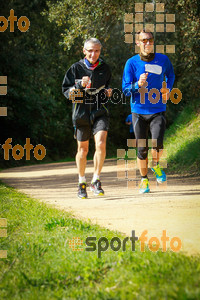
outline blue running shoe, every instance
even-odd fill
[[[165,173],[159,165],[159,164],[155,167],[150,169],[155,173],[152,175],[155,175],[158,183],[162,183],[166,181],[166,175]]]
[[[141,181],[139,192],[140,194],[141,192],[141,194],[150,192],[149,185],[149,180],[147,178],[143,178]]]

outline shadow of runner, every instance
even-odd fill
[[[7,184],[20,189],[27,190],[31,189],[32,190],[56,190],[62,192],[62,190],[71,189],[76,193],[78,176],[75,162],[64,163],[59,163],[35,166],[23,167],[19,167],[7,170],[0,173],[0,179]],[[152,186],[151,193],[152,196],[159,197],[161,193],[166,196],[171,196],[200,195],[200,189],[185,188],[183,192],[182,186],[184,185],[189,186],[198,185],[200,181],[200,177],[180,176],[168,175],[167,187],[162,189],[162,184],[154,187]],[[137,194],[137,198],[142,195],[138,195],[138,187],[131,189],[127,187],[127,180],[118,180],[117,175],[117,160],[106,160],[101,176],[102,184],[105,189],[113,190],[112,195],[113,197],[116,190],[116,196],[120,199],[118,196],[118,191],[121,187],[126,195]],[[86,177],[89,185],[92,177],[93,169],[93,162],[89,161],[87,165],[87,170]],[[155,184],[155,179],[150,170],[149,172],[150,186]],[[141,177],[137,177],[138,184]],[[116,200],[115,196],[113,200]]]

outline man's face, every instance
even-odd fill
[[[151,33],[145,33],[141,32],[139,36],[139,41],[137,41],[137,44],[140,48],[140,53],[145,56],[146,56],[154,51],[154,41],[152,36]]]
[[[95,64],[99,58],[101,51],[101,46],[99,44],[95,44],[88,42],[90,43],[87,43],[85,48],[83,48],[83,53],[85,54],[86,58],[91,64]]]

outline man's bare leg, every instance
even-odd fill
[[[107,131],[100,131],[96,133],[94,137],[95,141],[95,147],[94,162],[94,174],[98,175],[99,176],[101,172],[104,162],[106,155],[106,147]]]
[[[107,131],[100,131],[96,133],[94,137],[95,141],[95,145],[94,164],[94,173],[93,178],[91,184],[91,191],[93,191],[95,196],[96,195],[98,196],[100,195],[104,195],[104,192],[102,188],[101,187],[101,183],[99,178],[104,162],[106,154],[106,147]]]
[[[144,159],[146,160],[142,160],[138,158],[137,159],[138,166],[141,176],[143,176],[143,177],[147,175],[148,171],[148,158]],[[162,155],[163,151],[164,150],[159,150],[159,153],[156,149],[152,149],[152,161],[153,167],[156,166],[159,161]]]
[[[83,199],[87,198],[86,185],[85,171],[87,160],[87,156],[89,144],[89,141],[85,141],[83,142],[77,141],[77,146],[76,163],[77,167],[79,176],[78,197],[82,199]]]
[[[147,175],[148,169],[148,158],[147,158],[143,160],[142,160],[138,158],[137,159],[138,166],[141,176],[143,177]]]
[[[85,177],[85,172],[87,160],[87,157],[89,145],[89,141],[85,141],[81,142],[82,141],[77,141],[77,146],[76,163],[77,167],[79,176],[83,177],[84,175]]]
[[[152,151],[152,161],[153,167],[156,166],[160,159],[162,155],[163,151],[161,148],[159,151],[159,153],[156,149],[152,149],[151,153]]]
[[[141,182],[140,186],[139,193],[148,193],[150,191],[149,187],[149,183],[147,175],[148,171],[148,158],[147,158],[143,160],[142,160],[138,158],[137,159],[138,166],[141,176]]]

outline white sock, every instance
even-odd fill
[[[86,179],[85,176],[80,176],[79,174],[79,183],[86,183]]]
[[[100,175],[94,174],[93,177],[92,182],[96,182],[95,181],[100,179]]]

